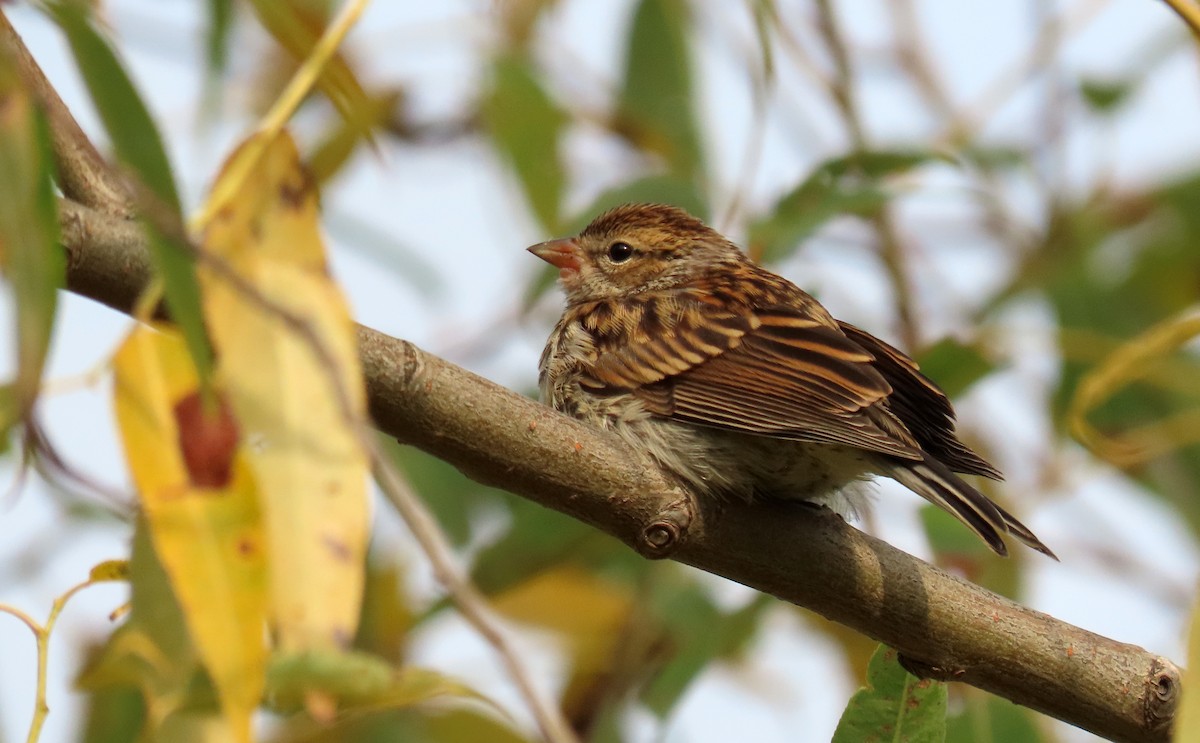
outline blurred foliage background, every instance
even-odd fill
[[[1166,5],[1135,0],[930,4],[912,0],[774,2],[503,0],[428,4],[375,3],[293,123],[306,160],[322,184],[335,267],[361,320],[516,387],[532,391],[538,349],[561,307],[552,278],[519,248],[576,230],[604,207],[635,199],[676,203],[713,223],[756,257],[816,294],[837,315],[906,348],[958,402],[965,438],[1002,467],[1009,481],[985,486],[1064,558],[1061,567],[1024,553],[998,561],[946,515],[887,485],[861,526],[986,586],[1065,619],[1182,659],[1183,634],[1196,572],[1200,501],[1200,346],[1192,339],[1200,298],[1200,90],[1195,39]],[[679,565],[650,563],[579,522],[469,481],[436,459],[391,444],[394,457],[437,516],[479,586],[521,633],[522,647],[586,741],[725,740],[742,730],[761,740],[827,739],[851,690],[861,682],[874,643],[817,617]],[[97,2],[173,157],[186,206],[194,206],[228,147],[264,113],[338,8],[328,0],[162,2]],[[266,741],[525,741],[529,727],[520,703],[440,595],[394,516],[380,511],[357,647],[401,666],[442,668],[464,682],[430,702],[427,688],[358,710],[329,728],[278,710],[262,722]],[[67,543],[93,540],[90,555],[128,540],[131,496],[102,484],[123,478],[104,409],[66,396],[46,403],[45,430],[9,445],[7,470],[16,482],[0,566],[0,600],[19,604],[58,594],[90,563]],[[83,611],[59,674],[79,685],[78,698],[61,689],[45,740],[136,741],[146,706],[136,684],[105,665],[103,610]],[[1087,740],[1087,736],[970,688],[952,688],[948,741]],[[19,2],[7,11],[87,129],[98,133],[50,22]],[[75,302],[61,316],[51,369],[77,375],[103,356],[102,342],[84,339],[101,307]],[[0,740],[21,730],[32,667],[21,635],[4,627]]]

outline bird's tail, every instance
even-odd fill
[[[1007,555],[1007,548],[1002,538],[1002,534],[1010,534],[1033,549],[1057,560],[1057,556],[1026,527],[1010,514],[935,459],[928,457],[916,464],[893,462],[889,476],[956,517],[984,540],[993,551],[1002,556]]]

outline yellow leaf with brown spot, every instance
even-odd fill
[[[197,375],[181,335],[140,327],[131,334],[115,356],[115,410],[127,458],[150,530],[152,542],[185,616],[188,631],[213,682],[233,736],[239,741],[251,741],[251,717],[263,693],[267,653],[265,641],[266,614],[265,547],[256,486],[234,420],[220,397],[207,404],[201,400]]]
[[[251,450],[247,454],[261,491],[267,535],[272,622],[285,652],[347,647],[354,635],[361,605],[369,517],[367,491],[368,462],[356,429],[365,419],[365,396],[354,330],[346,302],[327,273],[324,247],[319,234],[317,197],[313,182],[300,163],[294,143],[285,133],[271,140],[259,134],[246,142],[227,162],[215,187],[203,248],[221,261],[201,269],[206,319],[219,355],[218,376],[227,391]]]

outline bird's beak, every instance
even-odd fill
[[[540,243],[528,248],[529,252],[563,271],[578,271],[580,267],[580,249],[576,242],[569,238],[564,238]]]

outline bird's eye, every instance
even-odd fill
[[[615,263],[621,263],[632,257],[634,253],[634,248],[626,242],[616,242],[609,246],[608,252],[608,256],[611,261]]]

